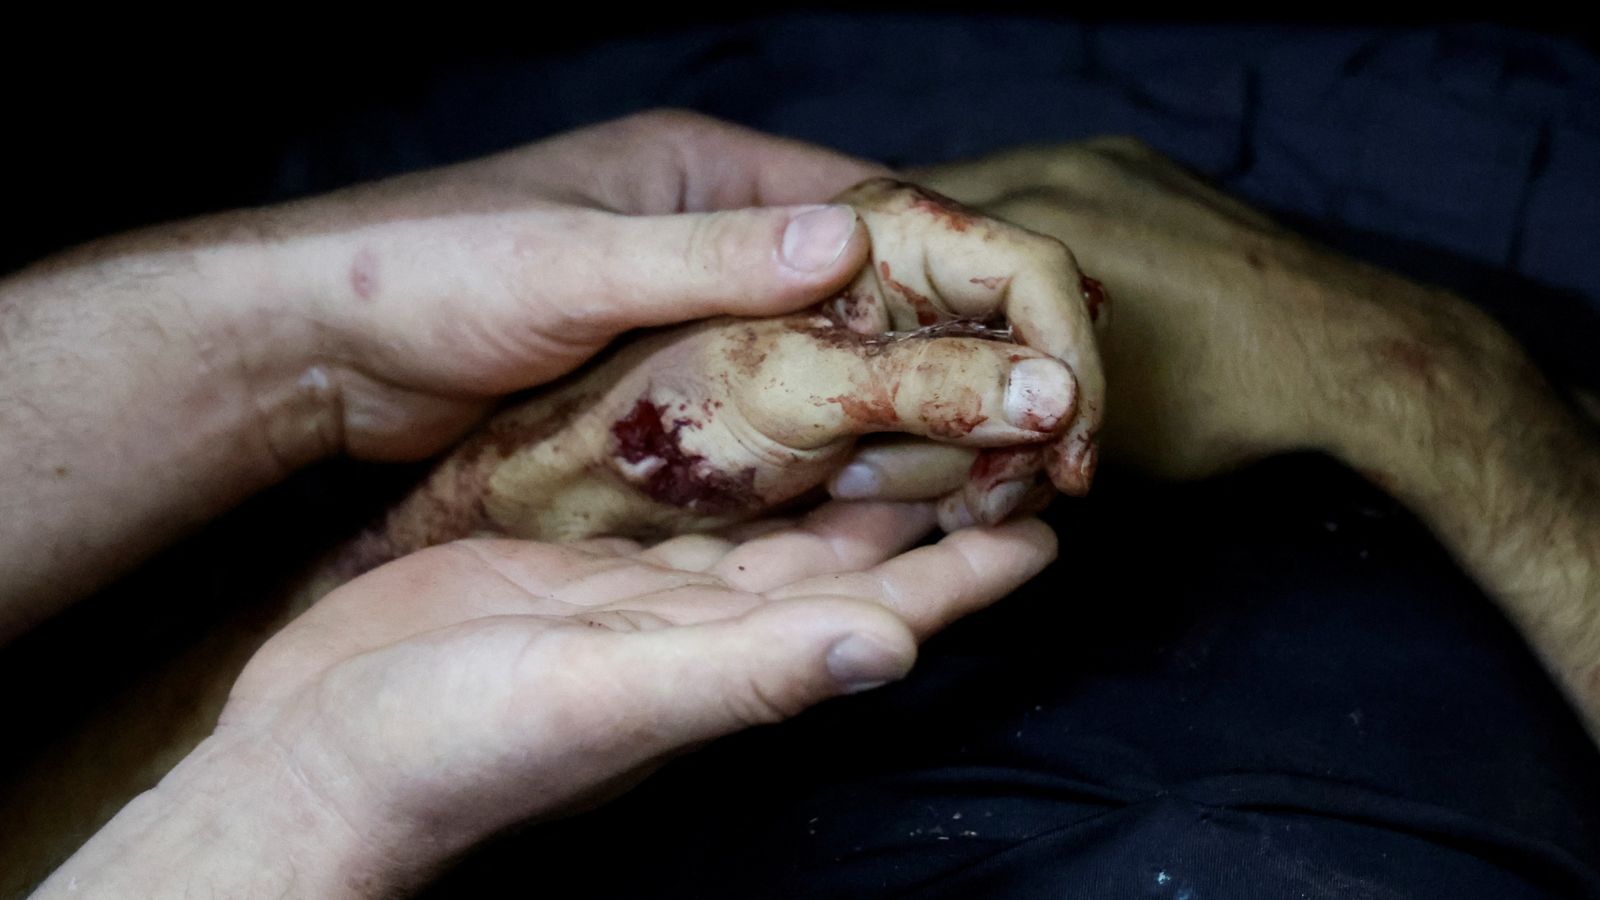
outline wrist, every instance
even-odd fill
[[[264,387],[295,366],[296,325],[289,318],[275,318],[260,303],[261,243],[235,226],[199,224],[160,229],[94,244],[38,264],[0,283],[0,318],[6,323],[6,355],[0,374],[1,467],[16,515],[0,526],[0,639],[37,621],[285,474],[284,466],[268,442],[258,401]]]
[[[1324,330],[1334,342],[1313,403],[1320,446],[1402,500],[1419,507],[1479,488],[1487,466],[1500,464],[1499,453],[1515,440],[1526,402],[1543,392],[1543,379],[1517,343],[1489,317],[1460,298],[1373,271],[1382,281],[1338,301],[1347,312],[1342,323]]]
[[[348,898],[392,896],[398,889],[386,876],[384,861],[370,846],[360,827],[321,797],[270,745],[212,738],[204,741],[155,787],[136,798],[40,887],[37,898],[75,893],[111,897],[188,896],[200,890],[215,896]]]

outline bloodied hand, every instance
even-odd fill
[[[481,532],[570,540],[597,534],[662,535],[729,525],[805,496],[842,471],[863,434],[894,433],[941,445],[986,449],[959,483],[928,486],[927,500],[943,492],[940,519],[947,529],[998,520],[1052,492],[1041,471],[1069,490],[1083,490],[1092,474],[1103,387],[1093,329],[1095,295],[1061,243],[977,214],[911,185],[876,179],[846,193],[872,238],[871,258],[847,289],[812,311],[768,319],[721,318],[646,336],[624,345],[577,377],[503,412],[453,454],[357,553],[362,568],[422,547]]]

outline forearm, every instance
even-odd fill
[[[1303,240],[1134,141],[1108,139],[1061,147],[1032,149],[923,173],[934,187],[1064,241],[1107,289],[1112,313],[1104,349],[1109,390],[1105,446],[1109,457],[1171,478],[1202,478],[1278,452],[1323,449],[1341,458],[1412,507],[1520,629],[1600,738],[1600,451],[1591,432],[1565,408],[1516,343],[1496,323],[1463,300],[1340,256]]]
[[[1328,407],[1343,413],[1328,434],[1334,451],[1413,509],[1511,619],[1576,706],[1593,736],[1600,741],[1600,451],[1589,429],[1561,401],[1522,350],[1496,324],[1458,298],[1404,284],[1430,312],[1425,326],[1408,327],[1406,336],[1379,335],[1365,347],[1376,364],[1371,377],[1337,390]]]
[[[0,479],[6,484],[8,514],[0,519],[0,640],[12,635],[109,579],[169,541],[283,475],[290,438],[264,426],[263,404],[295,405],[296,398],[268,385],[296,385],[294,374],[277,370],[279,347],[293,342],[286,332],[300,322],[245,311],[260,287],[258,264],[248,242],[222,240],[187,246],[179,241],[153,242],[136,238],[87,249],[35,267],[0,283]]]

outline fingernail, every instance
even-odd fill
[[[1051,432],[1069,412],[1075,389],[1072,373],[1065,365],[1053,359],[1039,358],[1025,360],[1014,365],[1009,373],[1004,408],[1005,417],[1012,425],[1034,431]]]
[[[792,218],[785,230],[780,251],[783,262],[791,268],[805,272],[817,272],[831,267],[841,256],[855,231],[857,218],[853,208],[837,204],[813,208]]]
[[[833,484],[832,495],[840,499],[863,499],[877,496],[881,485],[881,478],[876,469],[864,463],[854,462],[843,468],[835,477]]]
[[[941,501],[939,509],[939,519],[941,528],[948,533],[974,525],[975,520],[970,509],[962,496],[958,493]]]
[[[850,635],[835,643],[826,653],[826,662],[829,672],[847,693],[856,693],[872,689],[904,677],[912,665],[912,660],[872,638],[862,635]]]
[[[982,519],[987,524],[995,524],[1000,522],[1014,510],[1031,487],[1031,481],[1009,481],[996,486],[986,494],[981,502]]]

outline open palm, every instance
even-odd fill
[[[238,681],[217,732],[280,747],[296,771],[371,844],[398,852],[424,844],[446,856],[515,821],[568,814],[633,783],[662,759],[687,747],[743,728],[786,718],[824,699],[898,679],[911,667],[918,639],[1013,590],[1054,558],[1055,535],[1037,519],[957,532],[932,545],[905,551],[931,530],[936,516],[928,503],[833,503],[796,522],[755,524],[729,536],[688,535],[650,547],[614,538],[567,545],[485,540],[446,544],[380,567],[330,595],[264,646]]]

